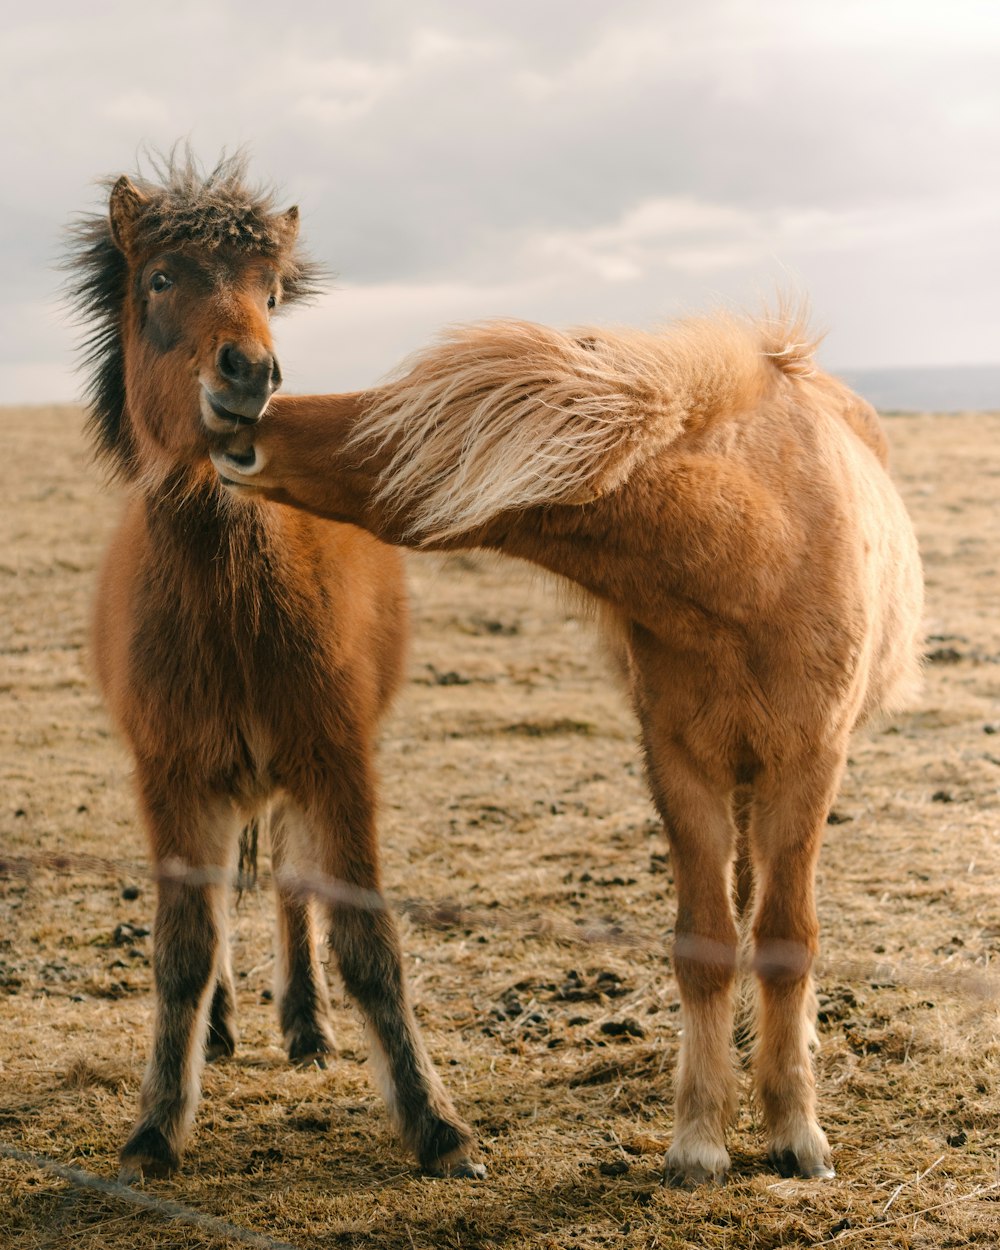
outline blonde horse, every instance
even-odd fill
[[[396,926],[380,895],[373,758],[378,720],[400,680],[407,630],[407,607],[399,556],[365,533],[256,500],[238,501],[223,491],[207,459],[212,438],[256,419],[282,380],[271,337],[271,313],[310,294],[318,272],[298,249],[298,209],[278,212],[270,197],[247,185],[243,160],[235,157],[204,176],[191,161],[170,161],[161,183],[121,178],[110,187],[109,213],[86,218],[77,229],[71,262],[76,305],[89,330],[90,424],[99,452],[128,489],[123,516],[103,563],[94,622],[95,665],[110,710],[132,751],[139,802],[157,877],[154,966],[157,1007],[153,1049],[141,1090],[139,1119],[121,1153],[121,1178],[164,1175],[176,1167],[196,1109],[202,1059],[232,1053],[236,1043],[233,982],[225,933],[225,900],[241,823],[269,810],[278,892],[278,1013],[290,1059],[321,1059],[333,1050],[326,984],[317,951],[312,900],[293,884],[297,874],[349,885],[320,895],[338,968],[367,1023],[375,1070],[403,1139],[428,1171],[479,1177],[471,1129],[459,1118],[427,1054],[406,992]]]
[[[886,442],[873,409],[813,364],[812,347],[795,321],[718,318],[680,323],[661,334],[591,330],[567,334],[532,324],[505,322],[455,330],[389,384],[364,393],[275,400],[255,427],[237,432],[213,458],[225,482],[240,496],[265,497],[363,527],[389,543],[424,548],[488,547],[535,562],[590,592],[624,657],[645,749],[649,784],[670,840],[677,888],[674,964],[684,1007],[673,1133],[665,1174],[676,1185],[723,1179],[731,1165],[724,1138],[738,1099],[732,1048],[741,910],[748,911],[750,958],[758,983],[754,1081],[774,1164],[784,1175],[833,1176],[827,1139],[817,1120],[810,1048],[814,1038],[811,969],[819,944],[813,880],[825,823],[845,765],[850,733],[862,720],[900,705],[918,680],[923,582],[913,530],[886,468]]]

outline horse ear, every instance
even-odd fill
[[[115,184],[110,195],[109,212],[111,232],[115,243],[123,253],[127,253],[135,224],[147,203],[145,199],[126,175],[122,175]]]
[[[291,246],[296,240],[299,232],[300,220],[299,207],[294,205],[278,216],[279,227],[285,246]]]

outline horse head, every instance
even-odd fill
[[[184,160],[170,159],[159,182],[122,175],[111,186],[107,217],[92,218],[76,231],[81,244],[70,263],[82,277],[74,291],[78,309],[93,321],[103,319],[100,333],[91,334],[91,412],[100,447],[128,477],[185,467],[205,458],[214,438],[259,419],[282,379],[272,337],[271,318],[278,308],[314,292],[319,270],[298,254],[299,213],[296,207],[277,211],[270,195],[246,186],[242,156],[225,159],[209,174],[201,174],[189,154]]]

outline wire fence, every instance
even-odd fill
[[[420,926],[446,932],[505,932],[516,936],[580,946],[625,949],[656,956],[669,968],[676,956],[717,966],[732,963],[743,973],[751,969],[752,952],[746,944],[737,951],[712,940],[686,934],[675,944],[660,930],[593,918],[568,919],[555,913],[523,910],[494,903],[470,905],[450,899],[393,898],[380,892],[315,872],[307,873],[284,867],[276,874],[242,863],[238,874],[222,866],[192,866],[177,859],[167,859],[153,869],[138,861],[68,853],[39,853],[0,857],[0,880],[18,879],[28,882],[40,873],[88,873],[128,880],[167,881],[195,886],[230,883],[241,893],[260,885],[272,884],[290,895],[318,899],[321,903],[367,911],[393,911]],[[870,961],[821,955],[812,966],[815,976],[854,984],[867,983],[880,988],[904,987],[977,1000],[985,1004],[1000,1001],[1000,975],[987,967],[959,969],[951,965],[932,965],[885,959]],[[792,970],[810,956],[806,948],[782,941],[756,953],[757,960]]]

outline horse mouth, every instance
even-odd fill
[[[225,452],[225,461],[234,467],[245,473],[254,466],[257,458],[255,448],[251,447],[245,452],[241,453],[231,451]]]
[[[216,433],[231,433],[240,428],[256,425],[263,413],[263,407],[254,417],[232,411],[224,406],[208,389],[202,386],[200,403],[202,419],[207,428]]]
[[[223,484],[232,487],[239,487],[244,484],[243,480],[259,473],[264,466],[264,458],[252,444],[246,451],[225,450],[214,449],[208,454]],[[235,473],[240,480],[236,480],[230,475]]]

